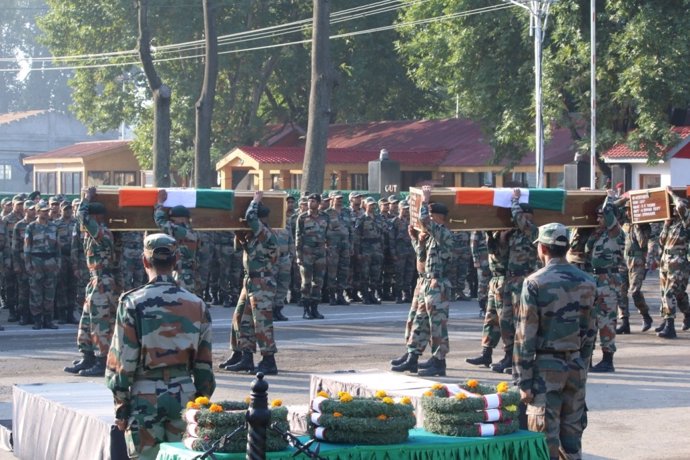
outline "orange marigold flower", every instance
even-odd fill
[[[342,417],[343,415],[343,414],[339,412],[335,412],[334,411],[333,416],[337,418],[338,417]]]
[[[382,399],[382,402],[386,404],[394,404],[394,400],[390,397],[386,397]]]
[[[201,396],[195,399],[195,403],[199,404],[200,405],[209,405],[210,403],[209,397]]]
[[[467,381],[467,386],[471,388],[476,388],[479,384],[479,382],[477,380],[471,379]]]
[[[461,392],[455,395],[455,399],[462,400],[467,398],[467,395]]]
[[[247,396],[246,398],[245,396],[244,402],[248,404],[252,401],[251,400],[249,396]]]
[[[429,391],[427,391],[423,393],[424,396],[428,396],[429,397],[433,396],[433,392]]]
[[[383,390],[377,390],[375,394],[375,397],[380,399],[386,397],[387,395],[387,393]]]
[[[215,404],[211,404],[210,409],[209,407],[210,412],[217,413],[222,412],[224,411],[222,406],[214,403]]]
[[[432,387],[431,386],[432,390],[440,390],[446,387],[444,385],[439,383],[435,383]]]
[[[322,390],[318,392],[317,395],[318,396],[326,398],[330,398],[330,395],[326,392]]]
[[[342,392],[339,399],[340,399],[340,402],[345,403],[351,402],[353,399],[353,398],[350,394],[346,392]]]
[[[278,399],[276,399],[271,402],[271,407],[281,407],[282,405],[282,400]]]
[[[497,393],[504,393],[508,391],[509,389],[510,388],[508,383],[504,381],[501,382],[496,385],[496,389]]]
[[[189,401],[188,403],[187,401],[186,408],[189,409],[199,409],[200,407],[198,404],[193,401]]]
[[[400,401],[401,404],[405,404],[408,405],[412,403],[411,398],[407,396],[403,396]]]
[[[376,418],[381,421],[383,421],[387,420],[388,417],[384,414],[381,414],[376,417]]]

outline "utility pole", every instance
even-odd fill
[[[311,70],[311,83],[308,120],[301,192],[321,193],[323,189],[328,136],[328,126],[331,114],[330,105],[332,82],[329,42],[329,32],[330,0],[313,0],[313,24]]]
[[[590,83],[591,87],[590,93],[591,118],[590,137],[590,188],[595,191],[596,187],[596,108],[596,20],[596,0],[590,0],[591,27],[590,28],[590,74],[591,72]]]

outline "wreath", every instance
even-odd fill
[[[403,416],[389,417],[382,414],[374,418],[368,417],[364,418],[325,414],[320,414],[314,413],[312,416],[312,423],[325,429],[334,429],[358,432],[363,432],[382,433],[390,431],[407,430],[414,428],[416,421],[414,414],[408,414]]]
[[[313,437],[320,440],[331,443],[367,445],[381,445],[400,444],[404,443],[408,440],[409,430],[393,431],[382,433],[359,432],[333,429],[317,430],[312,426],[309,430],[309,434]]]
[[[315,399],[312,403],[312,409],[321,413],[339,413],[344,416],[357,418],[376,417],[381,414],[391,417],[400,417],[414,412],[412,404],[398,403],[385,403],[380,400],[375,398],[357,397],[348,402],[342,402],[337,399]]]
[[[462,411],[450,413],[436,412],[430,411],[425,413],[424,423],[431,423],[441,425],[461,425],[481,423],[490,423],[511,420],[517,416],[517,406],[510,405],[503,409],[468,411]]]
[[[447,436],[466,437],[498,436],[513,433],[519,429],[519,422],[516,418],[502,422],[475,424],[447,425],[430,424],[427,427],[427,421],[425,417],[424,423],[424,427],[427,431]]]
[[[478,411],[487,409],[487,399],[480,397],[469,397],[461,399],[454,397],[443,397],[429,396],[425,395],[421,400],[421,404],[425,414],[429,412],[438,413],[445,413],[454,414],[460,412]],[[502,407],[519,404],[520,399],[519,393],[511,391],[502,394],[498,394],[499,407]]]

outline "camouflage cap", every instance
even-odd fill
[[[339,191],[332,191],[329,193],[329,197],[333,199],[335,199],[342,198],[343,196],[341,192]]]
[[[172,207],[169,212],[170,217],[185,217],[189,218],[190,214],[189,209],[182,205],[177,205],[173,207]]]
[[[147,236],[144,241],[144,255],[149,259],[168,260],[177,252],[177,244],[175,239],[168,235],[163,233],[155,233]]]
[[[61,210],[66,209],[72,209],[73,207],[71,202],[67,200],[63,200],[65,201],[60,202],[60,208]]]
[[[26,198],[21,196],[22,195],[18,194],[13,196],[12,201],[14,203],[23,203],[23,200],[24,202]]]
[[[79,205],[80,203],[80,199],[78,198],[74,198],[72,201],[72,206],[75,207]]]
[[[25,210],[32,209],[35,207],[36,203],[32,200],[26,200],[24,203],[24,208]]]
[[[534,241],[533,244],[540,243],[551,246],[568,246],[568,236],[567,229],[563,224],[557,223],[549,223],[539,227],[539,232],[537,240]]]
[[[349,198],[350,200],[357,197],[361,197],[362,195],[362,194],[356,191],[352,191],[351,193],[350,191]]]
[[[0,201],[0,205],[4,206],[12,202],[12,199],[8,197],[5,197]]]
[[[400,200],[397,195],[392,195],[388,197],[388,202],[392,204],[395,203],[399,203],[400,201]]]
[[[409,209],[410,205],[408,200],[402,200],[400,203],[400,207],[403,209]]]
[[[308,203],[308,198],[306,197],[301,197],[299,200],[300,205],[301,204],[305,204]]]
[[[34,206],[37,211],[46,211],[50,210],[50,206],[49,205],[45,200],[42,200],[37,203]]]
[[[331,198],[329,194],[324,192],[321,198],[322,201],[330,201]]]
[[[27,194],[25,193],[20,193],[19,196],[22,200],[23,201],[27,200],[28,198]]]
[[[57,196],[51,196],[48,200],[48,204],[51,205],[57,203],[61,202],[60,201]]]
[[[65,197],[64,194],[58,194],[54,197],[60,202],[65,201]]]
[[[295,197],[291,195],[287,195],[286,197],[286,201],[295,201]]]
[[[364,201],[366,205],[375,204],[376,204],[376,200],[372,197],[367,197]]]
[[[385,197],[381,197],[378,201],[379,204],[387,204],[389,203],[387,198]]]

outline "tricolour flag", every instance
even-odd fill
[[[168,197],[164,203],[164,207],[170,207],[182,205],[188,208],[202,208],[232,210],[234,203],[234,190],[199,189],[165,188]],[[153,207],[157,202],[159,188],[143,188],[137,189],[129,188],[119,189],[119,207]]]
[[[456,196],[455,203],[459,205],[480,205],[510,208],[513,192],[513,188],[461,188],[456,191]],[[520,202],[530,204],[533,208],[551,210],[563,212],[566,194],[565,190],[559,189],[531,189],[521,188]]]

